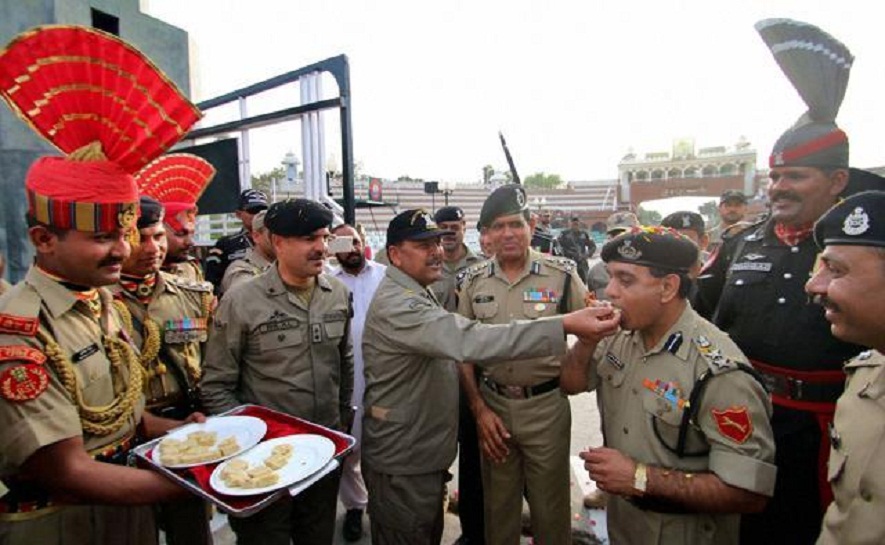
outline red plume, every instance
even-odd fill
[[[165,155],[156,159],[135,175],[140,194],[151,196],[164,204],[174,202],[195,204],[198,200],[216,173],[215,169],[210,163],[198,156],[183,153]]]

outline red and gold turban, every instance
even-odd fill
[[[169,154],[155,160],[136,175],[136,181],[140,193],[155,198],[163,204],[166,210],[166,222],[177,231],[183,230],[183,223],[194,221],[197,211],[197,202],[215,175],[216,170],[209,162],[197,156],[189,154]]]
[[[27,174],[26,187],[29,213],[39,222],[65,229],[99,232],[132,227],[138,215],[138,191],[133,175],[183,137],[202,114],[151,61],[135,48],[114,36],[91,28],[71,26],[45,26],[26,31],[14,39],[0,54],[0,93],[16,113],[38,133],[64,153],[66,157],[44,157],[34,163]]]

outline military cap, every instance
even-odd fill
[[[402,212],[393,218],[388,226],[386,246],[394,245],[406,240],[419,240],[453,234],[453,232],[449,230],[440,229],[427,211],[423,209],[410,209]]]
[[[703,217],[699,213],[688,211],[680,211],[669,214],[661,222],[661,226],[671,228],[676,230],[687,229],[691,230],[699,234],[699,236],[703,236],[706,230]]]
[[[333,220],[333,212],[316,201],[301,198],[296,199],[289,199],[274,203],[267,211],[264,221],[265,226],[271,233],[282,236],[307,236],[319,229],[330,227]]]
[[[817,245],[822,248],[829,245],[849,245],[885,247],[885,191],[865,191],[854,195],[836,204],[817,221],[814,228],[814,238]]]
[[[247,189],[240,193],[239,200],[238,209],[244,211],[252,213],[269,208],[268,207],[268,200],[266,194],[258,190],[252,189]]]
[[[252,221],[252,225],[253,231],[261,230],[265,228],[265,221],[267,210],[263,210],[254,215]]]
[[[606,233],[611,234],[617,232],[621,232],[640,225],[637,216],[631,212],[618,212],[609,216],[606,221]]]
[[[521,185],[515,184],[507,184],[499,187],[492,192],[483,204],[480,214],[480,224],[484,226],[490,226],[498,217],[522,213],[528,209],[528,201],[525,190]]]
[[[719,205],[728,202],[738,202],[742,204],[747,204],[748,200],[746,195],[742,192],[738,190],[729,189],[724,191],[721,195],[719,201]]]
[[[139,199],[140,214],[137,221],[137,226],[138,230],[150,227],[164,220],[164,207],[158,200],[146,195],[142,195]]]
[[[456,206],[446,206],[437,210],[433,218],[436,223],[458,221],[463,220],[465,215],[462,209]]]
[[[864,191],[885,191],[885,178],[873,172],[857,168],[849,168],[849,179],[846,187],[840,195],[843,199],[851,195]]]
[[[663,269],[678,272],[687,272],[698,262],[698,246],[688,238],[671,228],[642,226],[633,228],[609,241],[603,246],[601,257],[604,262],[620,262]]]

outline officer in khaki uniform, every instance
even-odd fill
[[[254,240],[254,245],[245,250],[245,256],[230,263],[225,272],[217,291],[220,296],[229,291],[231,287],[244,281],[255,277],[262,273],[270,267],[274,259],[273,247],[270,243],[269,234],[264,224],[266,210],[262,210],[255,215],[252,221],[252,236]]]
[[[444,236],[441,240],[443,248],[443,273],[441,279],[434,283],[431,288],[441,305],[447,310],[453,312],[457,309],[457,300],[455,292],[456,276],[468,267],[485,259],[475,254],[463,241],[466,228],[463,209],[455,206],[448,206],[438,209],[434,215],[434,220],[441,229],[451,231],[451,235]]]
[[[227,294],[219,307],[207,347],[201,393],[206,409],[215,414],[244,403],[255,403],[335,429],[349,429],[353,378],[353,355],[349,328],[352,314],[349,291],[341,281],[323,273],[327,240],[333,217],[331,211],[315,201],[297,199],[274,203],[264,218],[277,254],[277,265]],[[332,542],[340,471],[328,475],[294,499],[288,497],[253,516],[230,520],[240,544],[288,544],[291,539],[299,543],[326,544]]]
[[[847,381],[845,389],[837,403],[833,424],[829,430],[831,447],[828,465],[828,479],[835,497],[825,513],[818,545],[878,544],[885,542],[885,374],[885,330],[881,319],[885,301],[885,191],[867,191],[850,197],[831,208],[815,225],[814,240],[823,251],[820,258],[822,264],[804,288],[826,309],[833,335],[842,340],[872,348],[849,361],[845,366]]]
[[[177,419],[184,418],[200,406],[196,389],[200,374],[202,344],[207,340],[207,327],[213,287],[207,282],[197,283],[160,271],[166,247],[162,205],[151,197],[141,196],[138,224],[140,240],[124,264],[120,282],[111,288],[126,331],[140,351],[139,358],[145,375],[143,387],[148,410],[155,415]],[[160,512],[163,528],[169,545],[212,543],[207,504],[198,498],[189,498],[183,501],[162,505]]]
[[[138,209],[138,191],[131,173],[164,151],[199,118],[199,113],[139,51],[115,37],[85,27],[53,26],[28,30],[0,51],[0,93],[10,106],[65,155],[39,158],[31,166],[25,178],[26,214],[29,238],[35,249],[35,260],[25,279],[0,298],[0,478],[10,490],[0,498],[0,544],[122,543],[144,544],[157,543],[152,504],[190,495],[156,472],[125,467],[129,449],[139,439],[159,436],[180,423],[144,413],[141,366],[105,287],[119,281],[122,262],[128,257]],[[126,96],[126,111],[135,116],[115,133],[106,129],[101,113],[122,106],[112,90],[123,88],[122,74],[136,74],[138,84],[164,95],[163,104],[148,105],[149,97],[136,92]],[[65,57],[79,59],[49,79],[32,77],[34,63]],[[105,89],[97,88],[82,66],[105,65]],[[56,91],[82,88],[88,83],[92,92],[79,94],[77,100],[57,101]],[[60,121],[77,115],[76,129]],[[44,97],[51,107],[34,104],[35,97]],[[179,131],[166,130],[172,123]]]
[[[601,251],[612,278],[606,290],[611,302],[598,304],[619,320],[623,330],[599,343],[576,342],[563,366],[562,388],[570,393],[595,389],[602,419],[604,446],[581,453],[590,476],[609,497],[607,511],[608,530],[612,543],[669,545],[738,544],[740,512],[759,512],[774,491],[775,476],[773,436],[770,425],[771,405],[766,392],[739,349],[719,330],[699,316],[685,300],[691,285],[689,270],[697,262],[698,246],[672,229],[646,227],[633,229],[609,241]]]
[[[362,453],[363,473],[369,492],[372,544],[381,545],[392,543],[438,544],[442,536],[444,480],[456,454],[458,384],[456,361],[471,361],[482,365],[505,359],[564,353],[565,334],[594,335],[609,324],[600,323],[589,309],[564,316],[514,322],[508,325],[484,325],[444,310],[428,287],[440,277],[442,265],[440,237],[444,235],[425,210],[407,210],[396,216],[387,228],[387,250],[392,263],[373,299],[366,318],[363,339],[366,382]]]
[[[533,538],[544,544],[566,544],[571,542],[570,477],[569,457],[571,418],[569,402],[559,389],[560,360],[554,353],[526,360],[517,360],[484,369],[478,381],[471,363],[459,368],[464,389],[476,421],[483,454],[482,466],[485,512],[485,543],[490,544],[517,544],[520,538],[523,495],[525,489],[531,511]],[[487,226],[497,251],[495,258],[467,270],[460,284],[458,312],[468,318],[491,324],[504,324],[516,319],[536,319],[584,308],[586,289],[571,259],[546,256],[529,248],[535,220],[530,217],[525,191],[520,185],[506,185],[495,190],[484,203],[480,221]]]

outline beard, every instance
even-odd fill
[[[360,252],[350,252],[345,254],[337,254],[336,257],[343,268],[350,271],[361,269],[365,263],[366,257]]]

